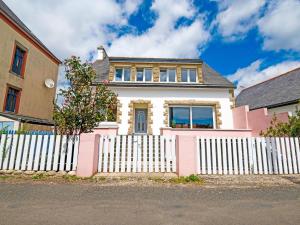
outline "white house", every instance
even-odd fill
[[[118,94],[117,126],[119,127],[118,134],[152,134],[156,135],[161,134],[164,129],[178,129],[182,130],[199,129],[233,129],[232,107],[234,107],[234,98],[233,93],[234,85],[199,59],[152,58],[109,57],[106,53],[103,47],[98,47],[98,58],[93,64],[97,74],[97,82],[109,81],[108,84],[111,89]]]

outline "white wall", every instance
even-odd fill
[[[187,100],[210,101],[219,101],[221,108],[221,116],[222,122],[221,129],[233,129],[233,124],[232,111],[230,107],[232,103],[230,101],[230,95],[228,89],[207,89],[199,88],[195,89],[179,88],[173,88],[149,87],[137,88],[131,87],[129,88],[113,87],[110,88],[117,93],[119,99],[122,104],[122,112],[121,123],[119,127],[119,134],[127,134],[129,126],[128,121],[129,104],[131,100],[150,100],[153,105],[153,134],[157,135],[160,134],[160,128],[164,127],[164,110],[163,105],[165,100]]]
[[[295,115],[295,113],[298,105],[298,109],[300,109],[300,105],[298,104],[292,104],[290,105],[282,106],[274,108],[268,109],[268,113],[271,115],[284,112],[288,112],[292,115]]]

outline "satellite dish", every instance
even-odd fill
[[[55,86],[55,82],[51,79],[46,79],[45,82],[45,86],[50,89],[54,88]]]

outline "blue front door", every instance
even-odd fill
[[[147,109],[135,109],[135,133],[146,134],[147,132]]]

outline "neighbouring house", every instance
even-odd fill
[[[293,70],[270,79],[242,90],[236,98],[236,103],[237,107],[241,106],[248,105],[250,111],[253,110],[263,108],[267,108],[268,112],[270,115],[287,112],[291,114],[295,114],[296,110],[300,108],[299,102],[300,100],[300,68],[298,68]]]
[[[119,134],[152,134],[156,135],[165,133],[169,130],[181,130],[179,131],[202,130],[233,129],[233,124],[232,109],[234,106],[234,85],[229,81],[211,68],[200,59],[153,58],[109,57],[103,47],[98,47],[98,58],[93,64],[97,74],[97,82],[107,81],[108,85],[118,96],[117,123]]]
[[[53,103],[55,96],[55,85],[57,81],[58,71],[60,60],[52,54],[49,50],[9,8],[2,0],[0,0],[0,47],[1,51],[0,58],[0,129],[5,127],[9,129],[44,130],[50,130],[52,123]]]

